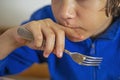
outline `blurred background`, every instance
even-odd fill
[[[40,8],[46,5],[47,5],[51,4],[51,0],[0,0],[0,24],[2,25],[6,25],[11,26],[20,25],[21,23],[22,22],[28,19],[29,19],[30,15],[35,11]]]
[[[33,12],[46,5],[50,5],[51,4],[51,0],[0,0],[0,25],[11,26],[17,26],[19,25],[24,21],[28,20],[30,17],[30,16]],[[40,64],[36,64],[36,63],[34,64],[29,68],[21,73],[16,75],[10,76],[8,77],[11,77],[16,80],[49,80],[49,74],[48,67],[46,63]],[[28,77],[30,79],[27,79]],[[39,78],[37,79],[34,78]],[[25,78],[26,76],[27,78]]]

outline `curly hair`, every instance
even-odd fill
[[[120,15],[120,0],[107,0],[106,9],[106,14],[107,16],[112,15],[114,17],[119,17]]]

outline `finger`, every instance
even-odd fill
[[[59,29],[56,27],[53,28],[53,29],[55,33],[56,37],[56,39],[55,43],[56,41],[55,45],[55,49],[57,57],[61,58],[63,55],[64,48],[65,44],[65,32],[63,30]]]
[[[85,38],[83,37],[85,36],[81,35],[81,31],[80,33],[76,33],[76,30],[69,27],[61,27],[61,29],[65,31],[66,36],[71,40],[75,42],[81,41]]]
[[[41,47],[43,40],[43,35],[41,29],[41,27],[38,22],[33,21],[29,23],[30,24],[25,25],[25,29],[26,28],[30,31],[31,31],[34,37],[34,46],[37,47]]]
[[[45,42],[46,40],[44,47],[45,45],[44,50],[44,54],[43,52],[44,56],[44,57],[48,57],[53,50],[54,49],[55,41],[55,35],[53,31],[49,28],[45,29],[44,27],[42,30],[45,38]]]
[[[55,39],[56,37],[55,41],[56,39],[54,49],[55,53],[57,56],[57,57],[61,58],[63,54],[65,41],[65,33],[61,27],[61,25],[59,25],[53,22],[52,20],[48,19],[44,21],[47,25],[48,26],[53,30],[55,34]]]

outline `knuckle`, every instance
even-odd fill
[[[49,54],[53,51],[51,49],[47,48],[45,49],[47,50],[45,50],[47,54]]]
[[[51,22],[53,21],[49,18],[46,18],[45,21]]]
[[[34,30],[34,27],[38,25],[36,21],[32,21],[30,22],[26,24],[25,23],[26,28],[28,28],[32,30],[33,28]]]
[[[49,37],[54,38],[55,38],[55,36],[54,32],[51,31],[48,35]]]
[[[56,48],[62,50],[63,52],[64,48],[64,43],[60,43],[58,44],[57,44]]]
[[[36,40],[41,41],[42,40],[42,36],[41,36],[38,34],[36,38]]]
[[[58,34],[63,35],[66,33],[62,30],[60,28],[57,32]]]
[[[33,21],[29,22],[29,25],[36,25],[37,23],[37,21]]]
[[[50,24],[53,24],[53,21],[49,18],[45,19],[44,22],[48,25],[46,26],[50,26]]]

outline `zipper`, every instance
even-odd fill
[[[91,46],[90,55],[95,55],[96,54],[95,47],[95,42],[96,41],[92,42]],[[97,80],[97,74],[96,67],[93,67],[93,80]]]
[[[97,72],[96,68],[98,67],[92,67],[94,68],[93,71],[93,80],[97,80]]]
[[[90,44],[89,48],[90,46],[90,50],[89,55],[94,56],[96,53],[96,38],[95,40],[89,39],[88,45],[89,44]],[[92,75],[91,73],[92,77],[92,80],[97,80],[97,71],[98,67],[94,67],[93,65],[92,70]]]
[[[91,46],[90,54],[93,55],[96,53],[95,50],[95,44],[93,42]]]

